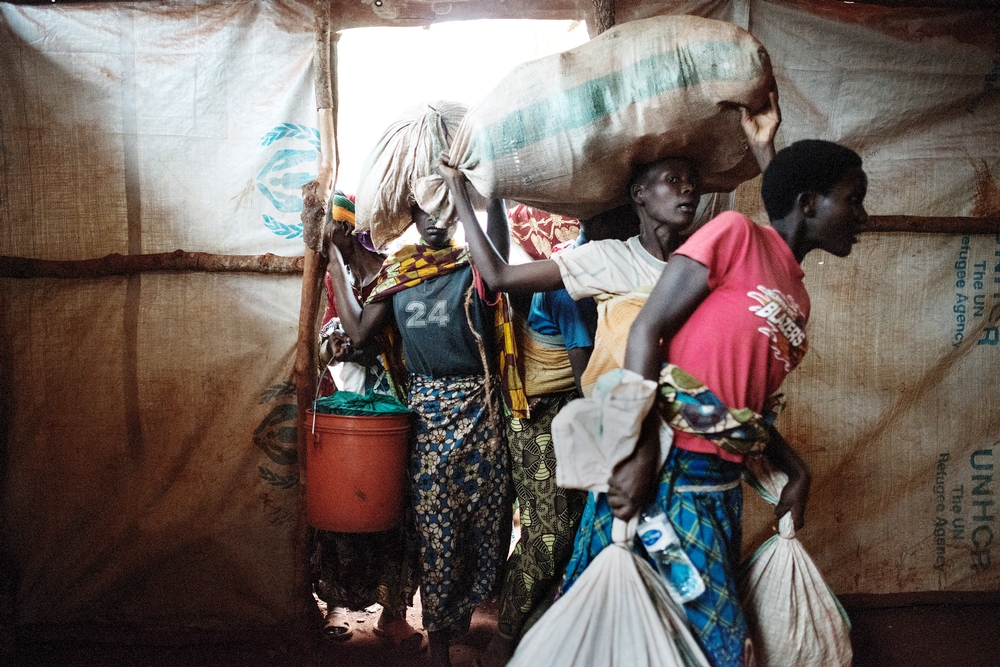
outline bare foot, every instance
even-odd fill
[[[502,667],[507,664],[513,655],[517,645],[517,639],[504,637],[499,633],[495,633],[479,660],[477,664],[481,667]]]

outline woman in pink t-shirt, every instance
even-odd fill
[[[809,315],[809,298],[803,284],[800,263],[808,252],[818,248],[840,257],[848,256],[867,217],[863,204],[868,182],[856,152],[827,141],[807,140],[794,143],[776,154],[763,175],[762,196],[772,226],[759,226],[736,212],[723,213],[700,229],[675,252],[631,328],[625,366],[656,382],[664,362],[674,363],[705,385],[725,407],[765,412],[765,403],[806,352],[805,326]],[[739,481],[743,454],[692,434],[675,431],[675,441],[664,468],[659,468],[658,418],[648,417],[634,453],[615,468],[609,493],[589,502],[582,521],[597,527],[579,535],[571,566],[587,563],[603,543],[602,526],[610,526],[610,515],[627,520],[654,502],[665,511],[676,528],[685,549],[708,584],[706,592],[684,606],[713,666],[752,664],[752,647],[738,602],[734,574],[740,557],[742,496]],[[774,513],[778,516],[791,512],[796,529],[802,528],[811,477],[806,465],[771,425],[763,455],[789,477]]]

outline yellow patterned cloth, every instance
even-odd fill
[[[519,357],[524,373],[524,386],[526,395],[530,397],[545,396],[551,394],[575,390],[575,379],[567,350],[560,336],[551,336],[532,331],[524,317],[515,317],[515,324]]]
[[[598,378],[606,372],[624,367],[624,359],[631,325],[648,297],[648,291],[635,291],[622,295],[600,300],[598,304],[598,323],[593,352],[587,367],[581,378],[581,388],[585,397],[591,396]]]
[[[367,302],[383,300],[398,292],[415,286],[426,280],[448,274],[469,263],[468,249],[454,244],[438,250],[422,244],[404,246],[385,261]],[[512,319],[512,311],[505,293],[487,295],[478,272],[473,268],[477,292],[488,305],[494,306],[494,321],[499,357],[499,366],[505,404],[515,416],[526,417],[528,413],[527,400],[517,362],[517,346]]]

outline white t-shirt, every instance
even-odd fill
[[[615,239],[594,241],[564,251],[552,257],[559,267],[564,285],[571,297],[576,300],[591,296],[599,298],[631,293],[638,290],[648,292],[656,282],[667,263],[654,257],[642,247],[638,236],[634,236],[623,242]]]

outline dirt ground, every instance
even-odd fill
[[[21,667],[423,667],[428,664],[428,651],[400,651],[372,632],[380,608],[351,613],[355,630],[349,642],[324,640],[318,630],[311,636],[265,636],[238,643],[172,647],[125,646],[112,644],[61,645],[52,642],[9,645],[2,664]],[[853,624],[852,635],[856,667],[1000,667],[1000,602],[985,604],[953,605],[928,605],[882,608],[847,608]],[[475,612],[470,634],[450,651],[454,667],[473,667],[475,659],[486,646],[496,627],[496,605],[483,605]],[[418,606],[409,610],[408,619],[419,628],[419,610]]]

